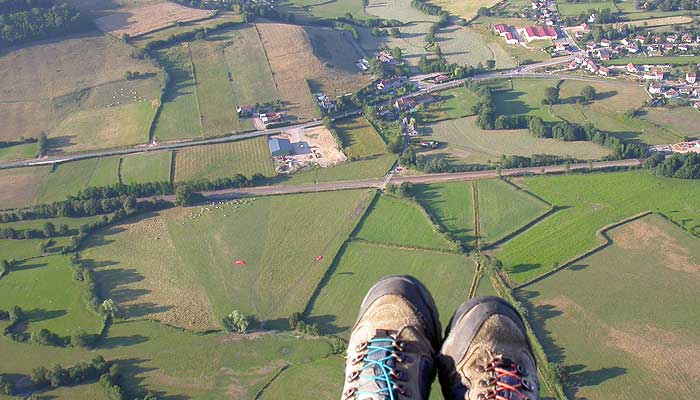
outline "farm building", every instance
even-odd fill
[[[528,42],[535,40],[543,40],[548,39],[553,40],[557,39],[558,36],[555,29],[551,27],[533,26],[528,26],[525,30],[525,37]]]
[[[289,139],[273,138],[268,141],[270,151],[272,156],[274,157],[287,156],[292,154],[292,148],[291,143]]]

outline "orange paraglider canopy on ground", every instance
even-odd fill
[[[247,265],[247,263],[243,260],[236,260],[235,259],[234,264],[239,265]]]

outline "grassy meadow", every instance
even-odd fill
[[[417,205],[413,204],[409,201],[383,194],[370,208],[370,213],[361,223],[356,234],[357,238],[373,242],[432,249],[450,250],[454,246],[434,230],[429,221]]]
[[[119,157],[107,157],[105,158],[99,158],[75,161],[58,165],[53,172],[49,173],[45,178],[40,192],[36,201],[40,203],[49,203],[65,199],[67,195],[75,195],[80,191],[88,187],[94,187],[114,185],[118,183]]]
[[[27,143],[8,147],[0,148],[0,161],[9,161],[26,159],[30,159],[36,157],[38,150],[36,143]]]
[[[0,193],[0,209],[14,208],[34,204],[37,197],[41,191],[42,184],[46,176],[50,174],[51,167],[30,167],[27,168],[0,170],[0,185],[3,189]]]
[[[476,268],[471,260],[462,255],[428,251],[410,250],[384,247],[370,243],[352,242],[343,249],[337,264],[332,267],[332,273],[312,303],[309,320],[318,324],[322,332],[330,334],[338,334],[347,339],[350,327],[354,324],[361,301],[371,286],[383,276],[395,274],[408,274],[416,277],[426,285],[435,299],[444,326],[452,314],[461,303],[467,300],[470,283]]]
[[[474,115],[471,108],[478,103],[478,97],[471,91],[463,87],[459,87],[440,92],[440,101],[436,103],[427,106],[421,113],[422,120],[425,122],[435,122],[450,119],[456,119]]]
[[[470,183],[463,183],[452,183],[421,185],[416,185],[416,190],[417,198],[445,229],[449,230],[454,237],[466,246],[472,246],[476,238],[472,186]]]
[[[481,180],[476,182],[478,197],[480,239],[483,245],[496,242],[532,221],[549,210],[549,206],[536,198],[499,179]]]
[[[657,215],[651,215],[611,230],[612,245],[541,281],[517,292],[529,305],[531,319],[550,359],[563,364],[570,386],[568,395],[572,398],[631,398],[635,397],[672,398],[692,398],[693,382],[698,376],[694,361],[700,352],[698,345],[699,320],[688,316],[688,311],[696,306],[700,249],[698,240]]]
[[[510,276],[517,282],[524,282],[551,270],[555,267],[597,246],[601,241],[596,236],[596,231],[610,224],[648,210],[658,210],[689,229],[700,233],[700,187],[684,180],[660,178],[653,176],[646,171],[615,173],[523,178],[515,180],[517,184],[561,209],[503,245],[498,249],[496,256],[502,260]]]
[[[363,117],[351,117],[333,122],[336,134],[341,139],[343,150],[350,160],[360,159],[386,154],[386,146],[381,137],[367,120]]]
[[[267,176],[273,176],[274,172],[266,136],[255,138],[220,144],[190,147],[177,151],[175,155],[175,181],[187,181],[201,179],[215,179],[223,177],[231,177],[238,173],[250,177],[254,174],[261,174]]]
[[[105,291],[122,305],[126,316],[132,319],[147,318],[190,329],[201,330],[217,328],[221,318],[235,308],[275,324],[275,318],[287,318],[293,311],[301,311],[338,250],[358,221],[373,194],[366,191],[338,192],[269,197],[210,206],[174,209],[104,230],[88,242],[83,257],[96,265],[98,279],[106,283]],[[248,265],[235,265],[235,260],[244,260]],[[320,255],[325,257],[319,261],[315,259]]]
[[[295,173],[288,178],[279,182],[284,185],[290,185],[314,183],[341,181],[360,179],[380,178],[386,175],[395,163],[397,157],[393,154],[384,154],[386,155],[375,156],[355,161],[350,161],[333,167],[325,168],[315,168]]]
[[[125,184],[155,182],[169,182],[171,174],[171,164],[173,153],[165,150],[160,152],[134,155],[121,158],[120,174],[121,182]]]

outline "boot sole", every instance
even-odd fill
[[[407,300],[414,308],[417,314],[429,324],[429,331],[432,335],[432,340],[433,344],[436,349],[440,348],[441,336],[440,338],[441,328],[438,311],[433,299],[428,290],[422,283],[412,276],[404,275],[391,275],[382,278],[372,286],[363,300],[356,322],[359,321],[371,305],[379,298],[386,295],[397,295]]]

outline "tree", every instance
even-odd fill
[[[485,7],[480,7],[477,12],[478,16],[485,17],[490,16],[491,14],[491,12],[489,8]]]
[[[397,38],[401,36],[401,33],[399,29],[395,27],[390,29],[390,36],[396,38]]]
[[[89,334],[82,329],[80,329],[71,336],[70,343],[76,347],[91,348],[94,346],[96,339],[95,335]]]
[[[594,87],[589,85],[587,85],[581,89],[581,95],[585,101],[593,101],[596,95],[596,91]]]
[[[552,137],[548,130],[543,120],[539,117],[531,117],[528,123],[528,128],[530,132],[536,137],[543,138],[548,137]]]
[[[244,334],[248,329],[250,325],[251,321],[251,317],[244,314],[237,310],[233,310],[230,314],[223,318],[222,322],[224,329],[228,332],[234,332]]]
[[[15,388],[14,383],[6,376],[2,374],[0,374],[0,394],[6,395],[10,396],[14,394]]]
[[[188,185],[182,185],[178,186],[175,192],[175,206],[188,206],[193,204],[199,199],[201,195],[199,193],[195,192],[193,188]]]
[[[62,386],[68,383],[69,374],[67,370],[59,364],[55,364],[48,373],[48,377],[50,382],[51,387],[55,387],[54,388]]]
[[[413,184],[409,182],[404,182],[399,185],[397,192],[402,197],[409,198],[413,196]]]
[[[291,329],[295,329],[302,318],[302,316],[300,312],[295,312],[290,315],[290,316],[288,320],[289,326]]]
[[[56,228],[54,224],[50,222],[46,222],[43,227],[43,231],[44,235],[48,238],[52,237],[56,235]]]
[[[496,61],[493,59],[490,59],[486,60],[486,68],[490,70],[494,69],[496,64]]]
[[[0,261],[0,276],[8,274],[11,270],[12,264],[7,260],[4,259]]]
[[[100,306],[102,311],[104,312],[105,316],[112,318],[117,316],[119,313],[119,308],[117,303],[112,299],[107,299],[102,302],[101,306]]]
[[[37,157],[41,157],[45,156],[48,149],[48,141],[45,133],[41,133],[38,138],[37,141]]]
[[[45,367],[42,366],[32,369],[31,380],[33,385],[38,388],[46,387],[50,383],[49,376],[49,371]]]
[[[543,104],[551,105],[556,104],[559,102],[559,88],[557,87],[547,87],[545,90],[545,96],[543,100]]]
[[[21,307],[20,307],[16,305],[13,305],[9,312],[9,316],[10,322],[14,324],[24,319],[25,315]]]

